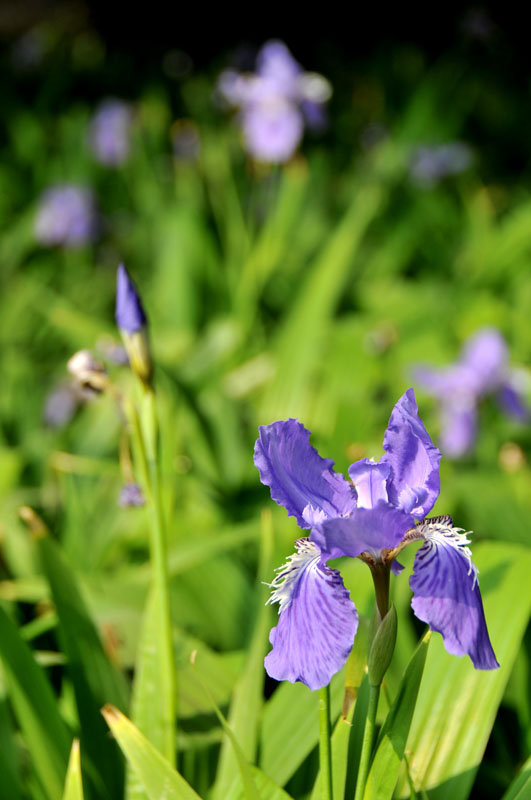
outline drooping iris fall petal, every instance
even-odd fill
[[[278,625],[271,630],[270,639],[273,649],[266,657],[265,666],[269,675],[278,680],[301,681],[313,690],[326,686],[334,674],[343,667],[351,650],[358,624],[358,615],[338,571],[323,565],[319,549],[305,538],[296,542],[297,551],[280,570],[272,585],[274,590],[269,602],[280,602]]]
[[[442,634],[445,648],[449,653],[460,656],[468,653],[476,669],[493,669],[499,667],[489,638],[477,576],[477,568],[472,564],[467,535],[452,527],[451,523],[428,522],[419,525],[419,532],[423,534],[425,542],[416,554],[413,573],[410,579],[410,586],[413,592],[412,607],[416,617],[429,624],[432,629]]]

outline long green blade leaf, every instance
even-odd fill
[[[186,781],[144,736],[132,722],[115,708],[111,706],[105,706],[102,711],[104,717],[126,758],[137,775],[147,795],[150,800],[202,800],[199,796]]]
[[[531,796],[531,755],[523,765],[519,773],[507,791],[503,796],[502,800],[528,800]]]
[[[64,791],[62,800],[84,800],[81,770],[79,740],[75,739],[72,744],[70,756],[66,778]]]
[[[35,771],[45,791],[51,800],[61,796],[67,765],[71,737],[65,724],[59,714],[52,690],[41,668],[37,665],[29,648],[21,638],[16,627],[1,607],[0,610],[0,655],[3,661],[8,692],[27,747],[30,753]]]
[[[429,631],[420,642],[407,667],[394,701],[383,726],[368,777],[364,796],[364,800],[388,800],[392,797],[411,724],[425,663],[430,635]]]
[[[116,745],[110,742],[99,709],[107,702],[127,708],[127,693],[125,683],[110,663],[105,653],[98,633],[89,615],[75,578],[58,547],[51,537],[44,535],[38,539],[38,543],[42,566],[50,585],[58,616],[60,637],[63,649],[68,659],[68,669],[74,688],[81,727],[80,735],[82,747],[93,767],[90,774],[97,776],[99,790],[114,798],[123,792],[123,763]]]

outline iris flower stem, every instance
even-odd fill
[[[364,795],[365,789],[373,746],[377,710],[380,691],[380,685],[370,685],[368,706],[359,764],[355,794],[354,800],[362,800]]]
[[[152,388],[144,385],[142,389],[140,419],[134,407],[129,409],[133,430],[133,435],[137,442],[136,450],[147,496],[150,519],[150,557],[152,569],[152,583],[157,610],[159,674],[160,686],[160,711],[162,728],[163,754],[174,765],[176,756],[176,678],[171,623],[167,552],[166,529],[161,495],[158,444],[158,418],[155,395]]]
[[[331,734],[330,711],[330,688],[329,685],[319,690],[319,726],[320,730],[319,745],[321,780],[321,795],[323,800],[333,800],[332,768],[331,759]]]

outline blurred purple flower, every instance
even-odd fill
[[[442,634],[447,651],[456,655],[468,654],[477,669],[492,669],[498,666],[488,635],[475,567],[472,562],[467,534],[453,527],[451,517],[425,518],[434,505],[440,490],[439,469],[440,455],[419,417],[413,389],[409,389],[395,404],[383,442],[384,454],[378,462],[363,458],[349,467],[350,482],[333,470],[333,460],[321,458],[309,442],[310,432],[294,419],[261,426],[253,455],[262,483],[270,487],[271,498],[295,517],[300,528],[312,529],[308,538],[296,541],[297,552],[290,556],[271,584],[273,591],[269,602],[279,602],[279,623],[269,634],[273,649],[265,658],[267,673],[278,680],[301,681],[312,689],[324,687],[347,660],[358,625],[358,615],[338,571],[327,566],[327,560],[342,556],[359,557],[381,570],[398,574],[402,568],[394,559],[409,542],[421,540],[423,544],[416,554],[410,585],[413,591],[412,609],[417,617]]]
[[[431,187],[447,176],[461,173],[467,170],[472,164],[473,156],[471,148],[463,142],[456,141],[434,146],[425,145],[417,147],[412,156],[410,166],[410,175],[415,182],[426,187]]]
[[[129,482],[122,487],[118,499],[118,505],[121,507],[140,507],[145,505],[145,500],[141,489],[139,485],[133,482]]]
[[[486,395],[495,395],[502,409],[510,416],[522,422],[529,421],[529,410],[520,386],[519,373],[508,366],[508,351],[506,343],[499,331],[493,328],[484,328],[468,339],[456,364],[441,368],[432,368],[420,365],[414,369],[414,377],[424,388],[438,400],[441,417],[441,448],[444,454],[452,458],[460,457],[473,446],[476,434],[478,404]]]
[[[128,273],[123,264],[120,264],[117,272],[117,286],[116,295],[115,318],[119,329],[130,334],[140,331],[146,325],[146,316],[140,298]]]
[[[52,428],[60,428],[67,424],[73,417],[80,403],[80,392],[78,387],[72,383],[63,382],[52,389],[46,396],[43,411],[43,419],[45,424]]]
[[[324,77],[315,73],[306,73],[292,56],[285,44],[279,41],[269,41],[258,53],[255,74],[242,74],[232,70],[225,70],[219,77],[217,90],[227,104],[240,109],[240,121],[247,151],[258,160],[272,163],[285,162],[293,155],[302,137],[305,123],[310,128],[320,130],[326,124],[325,105],[331,94],[331,87]]]
[[[91,120],[88,137],[90,147],[97,161],[104,165],[113,167],[122,165],[129,157],[131,144],[132,112],[129,105],[122,100],[114,99],[108,99],[99,106]]]
[[[89,189],[71,184],[65,183],[50,187],[41,196],[35,220],[34,230],[37,241],[44,246],[63,246],[67,248],[72,248],[84,245],[95,239],[98,229],[98,219],[93,194]]]

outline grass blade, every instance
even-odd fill
[[[105,719],[127,760],[137,775],[144,789],[149,800],[202,800],[199,796],[185,780],[160,753],[141,733],[133,723],[113,706],[107,705],[101,710]]]
[[[505,794],[503,795],[502,800],[525,800],[531,796],[531,755],[523,765],[517,776]]]
[[[71,750],[65,783],[65,786],[62,800],[84,800],[81,771],[79,739],[74,739]]]
[[[36,663],[30,650],[19,634],[15,625],[0,606],[0,652],[3,662],[8,692],[37,776],[50,800],[54,800],[61,796],[66,772],[71,737],[65,724],[59,714],[52,690],[42,670]]]

